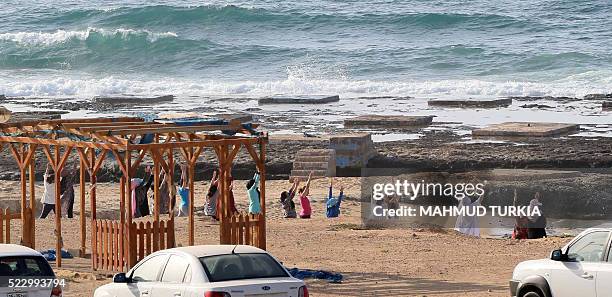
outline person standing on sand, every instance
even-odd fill
[[[55,213],[55,187],[54,180],[55,182],[55,177],[54,173],[51,173],[50,166],[51,165],[47,164],[44,176],[44,192],[42,197],[41,202],[43,206],[41,214],[39,218],[44,220],[52,210]]]
[[[218,184],[219,180],[218,175],[216,170],[214,170],[213,173],[208,191],[206,196],[204,210],[205,215],[210,216],[215,220],[218,220],[217,215],[217,206],[219,194]]]
[[[547,237],[546,230],[545,228],[547,224],[546,218],[543,214],[539,215],[538,214],[532,216],[528,216],[528,239],[534,239],[543,238]],[[532,212],[536,207],[541,213],[543,205],[540,200],[541,196],[540,192],[536,192],[534,198],[530,202],[529,207]]]
[[[512,239],[516,239],[518,240],[523,239],[527,239],[528,237],[528,218],[522,215],[515,218],[515,224],[512,236]],[[518,203],[518,197],[516,189],[515,188],[514,193],[513,206],[516,207]]]
[[[340,206],[344,196],[343,192],[344,188],[342,185],[340,188],[340,192],[338,198],[334,198],[333,195],[333,177],[330,177],[330,182],[328,198],[326,202],[326,214],[327,218],[334,218],[339,216],[340,214]]]
[[[61,171],[61,176],[60,184],[61,194],[61,202],[62,214],[66,214],[68,218],[73,218],[73,209],[75,197],[74,186],[75,181],[76,177],[76,163],[73,163],[73,165],[70,169]]]
[[[298,191],[301,205],[300,218],[304,219],[308,219],[312,217],[311,216],[312,211],[310,201],[308,197],[310,185],[312,177],[313,172],[311,171],[309,174],[307,182],[305,186],[303,187]]]
[[[480,237],[479,221],[477,215],[469,215],[458,215],[456,223],[455,230],[461,233],[471,236]],[[473,200],[471,197],[466,196],[460,200],[459,205],[459,210],[464,209],[465,212],[476,212],[471,208],[476,208],[480,206],[484,195],[480,195],[477,199]]]
[[[283,218],[296,218],[297,216],[295,204],[293,200],[300,182],[299,178],[294,178],[292,186],[289,191],[283,191],[280,197],[280,201],[283,208]]]
[[[260,174],[259,172],[256,172],[251,180],[248,181],[246,185],[249,202],[249,214],[257,214],[261,213],[260,196],[259,188]]]
[[[228,173],[229,177],[228,176],[229,185],[229,195],[230,213],[234,214],[238,213],[238,211],[235,204],[235,201],[233,193],[233,184],[234,186],[233,180],[234,182],[233,177],[231,174],[231,169]],[[222,203],[223,205],[222,199],[219,199],[219,200],[216,207],[216,213],[221,213],[222,211]]]
[[[133,218],[137,218],[150,215],[150,212],[148,202],[148,197],[147,193],[154,179],[151,173],[151,167],[147,166],[145,169],[145,176],[146,182],[142,179],[138,178],[134,178],[130,181],[132,201],[132,214]]]
[[[178,192],[180,199],[177,212],[177,217],[183,217],[189,215],[189,190],[190,192],[189,185],[187,175],[187,167],[185,164],[181,164],[180,169],[181,167],[181,176],[178,188]]]

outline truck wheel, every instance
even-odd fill
[[[526,292],[526,293],[521,296],[523,297],[542,297],[538,291],[530,291]]]

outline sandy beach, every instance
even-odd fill
[[[313,218],[309,220],[282,218],[277,195],[289,185],[286,181],[271,181],[267,183],[269,196],[267,202],[268,250],[289,268],[319,269],[341,273],[344,277],[342,284],[332,284],[317,280],[307,280],[312,296],[428,296],[508,296],[507,282],[511,275],[513,267],[520,261],[547,257],[552,249],[562,246],[569,239],[557,238],[523,241],[466,237],[448,229],[427,229],[419,228],[397,229],[367,229],[362,226],[359,198],[360,187],[358,178],[338,178],[336,182],[345,186],[347,197],[343,205],[341,218],[327,219],[324,215],[324,199],[327,189],[327,180],[314,180],[312,190]],[[65,260],[59,275],[71,280],[64,296],[71,297],[89,297],[96,287],[110,281],[109,274],[100,272],[91,273],[89,259],[76,258]],[[216,244],[218,240],[218,225],[198,212],[196,223],[196,244]],[[115,213],[118,208],[116,197],[116,183],[99,183],[98,188],[99,209],[106,213]],[[37,249],[41,250],[54,247],[55,238],[50,231],[54,228],[52,214],[47,220],[36,220]],[[79,218],[77,213],[74,219],[62,219],[63,236],[66,249],[78,249],[80,238],[78,234]],[[186,244],[187,218],[176,218],[176,236],[178,245]],[[15,182],[2,182],[2,196],[18,195]],[[196,186],[196,208],[201,209],[206,183],[200,181]],[[246,195],[236,190],[236,199],[239,209],[246,209]],[[237,188],[242,188],[243,181],[238,181]]]

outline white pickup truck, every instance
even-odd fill
[[[510,285],[511,296],[516,297],[605,297],[612,296],[612,257],[611,250],[612,228],[593,228],[582,232],[569,243],[561,249],[553,250],[549,259],[533,260],[522,262],[515,267]]]

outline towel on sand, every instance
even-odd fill
[[[293,268],[288,269],[289,273],[294,277],[300,279],[311,278],[327,280],[330,283],[341,283],[343,278],[342,274],[329,272],[328,271]]]
[[[56,250],[54,249],[50,249],[48,250],[40,251],[40,252],[47,261],[55,261],[57,257],[56,254]],[[65,250],[61,250],[61,255],[63,259],[72,259],[73,257],[71,253]]]

